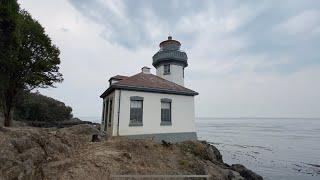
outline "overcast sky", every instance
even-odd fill
[[[140,72],[141,67],[146,65],[152,68],[152,56],[159,49],[158,44],[170,34],[182,43],[182,49],[187,52],[189,59],[189,65],[186,69],[185,76],[185,86],[201,93],[196,98],[196,116],[205,117],[320,117],[320,1],[293,0],[287,1],[270,0],[266,1],[200,1],[196,0],[166,1],[70,0],[20,0],[21,7],[30,12],[34,18],[40,22],[54,42],[61,49],[61,70],[65,80],[55,88],[40,90],[43,94],[59,99],[74,109],[74,116],[101,116],[102,100],[98,97],[108,86],[108,78],[114,75],[133,75]]]

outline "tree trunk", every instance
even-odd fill
[[[4,126],[7,127],[11,126],[12,120],[12,114],[13,98],[13,93],[11,93],[10,91],[5,94],[5,101],[3,106],[4,120]]]
[[[8,111],[7,109],[5,113],[4,111],[4,126],[7,127],[11,126],[12,119],[11,112],[11,108],[8,109]]]

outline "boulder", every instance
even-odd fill
[[[205,141],[187,141],[180,143],[180,148],[186,152],[193,154],[201,158],[201,159],[208,160],[214,163],[223,164],[222,157],[222,156],[217,148],[211,145]]]
[[[99,134],[94,134],[93,133],[91,142],[100,142],[101,140],[101,138]]]
[[[219,150],[214,146],[210,144],[205,141],[203,141],[201,142],[205,145],[206,149],[207,156],[209,157],[209,160],[213,161],[213,160],[223,163],[222,156]]]
[[[231,164],[231,169],[235,171],[241,173],[239,174],[247,180],[263,180],[263,178],[259,175],[248,169],[244,166],[240,164],[233,164],[232,166]]]

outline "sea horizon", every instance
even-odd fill
[[[196,122],[197,120],[212,119],[302,119],[309,120],[307,119],[314,120],[320,120],[320,117],[266,117],[268,116],[264,117],[261,116],[257,117],[252,116],[244,117],[246,116],[232,117],[214,117],[198,116],[200,117],[195,117]],[[81,120],[94,122],[96,123],[100,123],[101,121],[101,116],[76,116],[75,114],[74,118],[79,118]]]

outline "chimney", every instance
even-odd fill
[[[141,71],[142,69],[142,73],[146,74],[150,74],[150,68],[146,66],[142,67]]]

